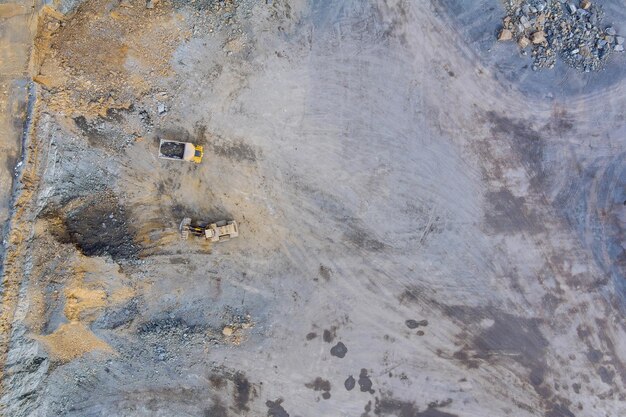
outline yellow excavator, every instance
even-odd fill
[[[235,220],[228,221],[224,220],[209,224],[205,226],[200,225],[196,222],[192,224],[191,218],[184,218],[179,227],[182,239],[187,240],[190,234],[194,236],[204,238],[213,242],[219,242],[238,237],[239,233],[238,226]]]

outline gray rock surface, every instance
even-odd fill
[[[152,57],[128,48],[113,80],[76,61],[95,86],[76,91],[89,99],[127,83],[131,92],[138,78],[149,82],[129,106],[119,106],[110,94],[111,110],[89,115],[91,100],[75,100],[72,113],[54,106],[63,89],[42,88],[27,169],[32,197],[19,201],[24,209],[15,221],[25,232],[13,231],[8,278],[20,283],[4,375],[1,405],[14,416],[420,416],[618,417],[626,414],[624,234],[626,128],[622,122],[626,97],[623,62],[616,53],[601,72],[582,73],[557,62],[553,71],[534,72],[513,47],[497,42],[494,31],[505,12],[497,0],[439,0],[424,5],[400,0],[274,1],[159,3],[152,9],[119,6],[127,11],[94,7],[91,17],[101,24],[112,10],[121,23],[126,13],[145,13],[140,31],[121,32],[126,43],[150,48],[165,26],[178,36],[162,74],[144,66]],[[199,240],[179,241],[178,223],[184,216],[207,219],[235,218],[240,224],[240,238],[212,247]],[[176,164],[156,158],[161,136],[204,145],[203,164]],[[619,35],[622,12],[616,7],[612,23]],[[90,37],[103,28],[84,25]],[[618,4],[606,1],[605,13]],[[168,107],[159,117],[158,102]]]

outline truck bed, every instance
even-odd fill
[[[161,156],[163,157],[175,159],[183,159],[185,151],[185,144],[180,142],[164,141],[161,142],[159,151]]]

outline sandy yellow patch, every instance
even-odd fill
[[[62,362],[68,362],[89,352],[98,350],[104,352],[113,353],[114,351],[108,344],[96,336],[85,326],[81,323],[75,322],[61,325],[54,333],[44,336],[38,336],[37,339],[41,341],[49,352],[53,359]]]
[[[112,304],[117,304],[125,302],[134,297],[136,293],[134,289],[130,287],[121,287],[112,293],[108,301]]]
[[[105,306],[107,297],[105,291],[101,289],[90,289],[82,287],[74,287],[66,290],[66,303],[64,311],[66,317],[71,321],[82,319],[85,313],[89,313],[89,311],[98,309]]]

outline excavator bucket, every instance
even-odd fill
[[[183,240],[187,240],[189,236],[189,229],[191,222],[191,218],[184,218],[180,224],[179,229],[181,233],[181,239]]]

